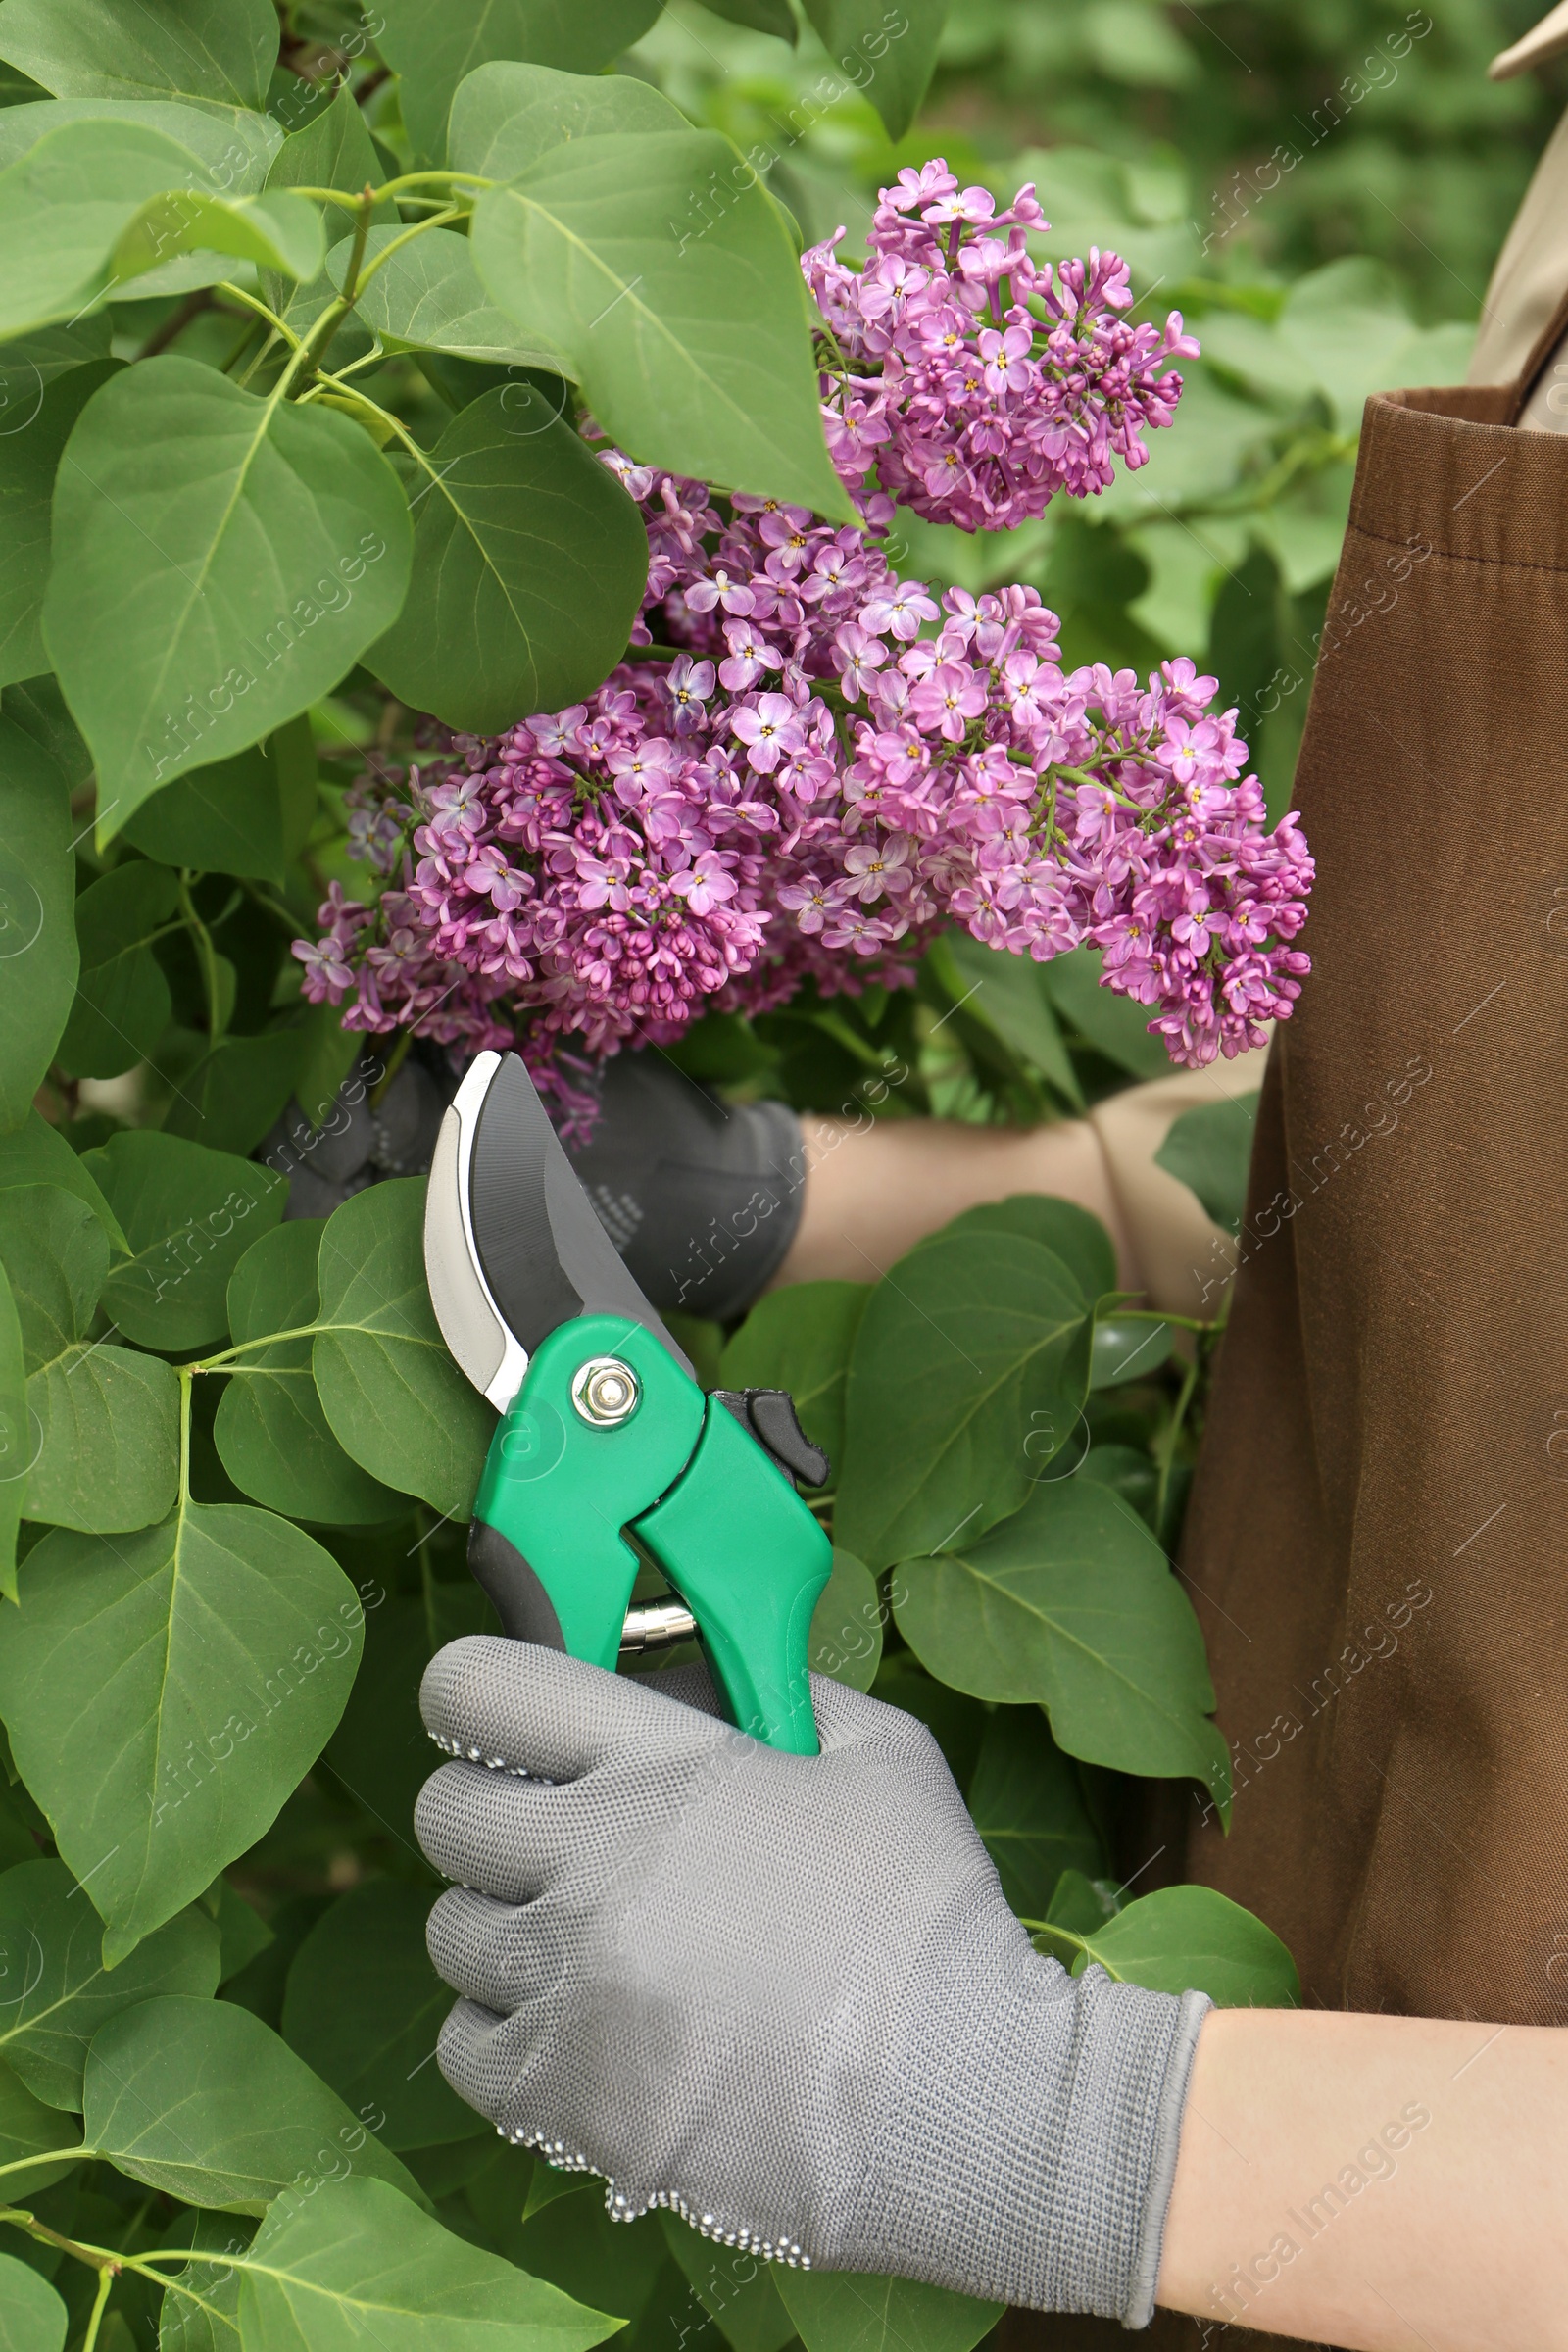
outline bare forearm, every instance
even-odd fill
[[[1568,2039],[1553,2030],[1328,2012],[1215,2011],[1199,2039],[1159,2276],[1159,2302],[1214,2321],[1373,2352],[1558,2352],[1568,2338]]]
[[[777,1281],[826,1279],[874,1280],[916,1243],[970,1206],[1017,1193],[1045,1193],[1071,1200],[1102,1218],[1117,1250],[1120,1278],[1129,1289],[1140,1285],[1102,1145],[1090,1123],[1075,1119],[1025,1131],[930,1120],[868,1123],[859,1130],[826,1118],[803,1120],[808,1173],[800,1224]]]

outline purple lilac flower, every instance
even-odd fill
[[[574,1132],[592,1112],[580,1082],[594,1060],[629,1042],[667,1042],[708,1007],[758,1012],[787,1001],[808,976],[823,994],[911,983],[918,956],[944,921],[1041,961],[1086,942],[1102,951],[1105,986],[1146,1005],[1174,1061],[1198,1065],[1262,1042],[1265,1021],[1289,1016],[1309,959],[1298,947],[1313,866],[1293,815],[1272,829],[1231,711],[1213,710],[1216,681],[1177,659],[1147,680],[1098,664],[1061,670],[1056,619],[1027,585],[977,596],[900,578],[872,532],[833,528],[781,502],[736,495],[721,512],[707,488],[599,451],[644,511],[650,578],[629,657],[589,700],[485,739],[436,733],[434,755],[393,782],[366,777],[351,796],[351,844],[386,884],[374,906],[328,893],[318,943],[296,943],[307,999],[344,1004],[350,1028],[410,1027],[465,1054],[516,1041]],[[883,193],[868,270],[858,279],[820,248],[807,268],[836,333],[879,354],[882,372],[834,397],[829,441],[871,525],[892,513],[890,488],[918,511],[988,527],[1038,512],[1054,488],[1097,487],[1114,453],[1139,464],[1143,425],[1167,422],[1180,380],[1159,370],[1188,340],[1117,323],[1127,273],[1111,256],[1035,272],[1023,245],[1040,213],[1027,189],[1004,214],[933,163]],[[918,486],[925,443],[965,455],[979,487]],[[1027,290],[1054,327],[1021,307]],[[945,428],[930,402],[954,402]]]

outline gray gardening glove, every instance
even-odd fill
[[[438,2062],[451,2084],[507,2135],[563,2167],[601,2174],[617,2218],[668,2206],[714,2237],[795,2265],[893,2274],[1046,2310],[1092,2312],[1142,2327],[1151,2317],[1188,2075],[1206,1997],[1157,1994],[1039,1956],[1014,1916],[934,1740],[916,1719],[830,1680],[811,1678],[823,1752],[809,1759],[771,1750],[669,1692],[712,1702],[701,1669],[637,1682],[531,1644],[474,1636],[445,1647],[425,1671],[421,1705],[430,1734],[456,1756],[425,1785],[416,1818],[425,1854],[457,1886],[437,1902],[428,1931],[433,1964],[462,1996],[442,2032]]]

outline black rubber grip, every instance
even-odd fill
[[[471,1522],[466,1554],[470,1569],[495,1609],[506,1636],[564,1651],[566,1646],[561,1625],[547,1589],[525,1558],[502,1533],[477,1517]]]

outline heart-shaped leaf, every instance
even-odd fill
[[[259,2019],[238,2004],[172,1995],[144,2001],[103,2025],[87,2051],[83,2122],[89,2143],[130,2177],[194,2205],[257,2214],[291,2187],[308,2206],[313,2192],[356,2174],[385,2183],[411,2225],[420,2217],[407,2198],[423,2199],[410,2173],[377,2137],[374,2115],[357,2116]]]
[[[544,394],[521,382],[491,390],[463,410],[419,467],[414,567],[408,600],[392,630],[366,654],[367,664],[406,703],[466,730],[486,734],[505,728],[523,712],[557,709],[592,691],[623,652],[646,583],[649,546],[641,515],[618,482],[558,416]]]
[[[436,1325],[425,1279],[422,1249],[423,1178],[380,1183],[351,1198],[332,1215],[321,1243],[318,1263],[321,1314],[312,1359],[316,1382],[330,1428],[347,1452],[375,1478],[420,1497],[441,1513],[467,1519],[496,1415],[454,1363]]]
[[[21,1601],[0,1653],[0,1706],[20,1771],[51,1821],[60,1850],[107,1923],[103,1955],[110,1966],[206,1888],[220,1870],[261,1837],[326,1740],[345,1704],[361,1646],[363,1608],[332,1557],[290,1523],[250,1506],[182,1504],[157,1527],[112,1540],[55,1530],[31,1550],[19,1575]]]
[[[895,1611],[901,1632],[932,1674],[981,1699],[1045,1706],[1057,1743],[1071,1755],[1138,1775],[1199,1778],[1228,1805],[1230,1773],[1227,1743],[1209,1716],[1214,1702],[1201,1635],[1190,1603],[1148,1526],[1112,1491],[1093,1481],[1072,1477],[1037,1486],[1024,1509],[973,1543],[964,1540],[940,1556],[905,1562],[896,1581]]]
[[[917,1248],[875,1289],[855,1342],[848,1387],[845,1446],[836,1522],[838,1538],[873,1568],[975,1537],[1021,1506],[1035,1480],[1074,1435],[1086,1396],[1091,1323],[1084,1296],[1062,1260],[1041,1243],[1011,1233],[958,1230]]]
[[[638,460],[730,488],[795,502],[844,523],[857,518],[827,456],[800,269],[781,216],[736,148],[715,132],[583,137],[550,150],[517,178],[481,196],[472,223],[473,260],[498,305],[562,352],[606,430]]]
[[[407,589],[413,530],[400,483],[365,434],[342,416],[243,391],[212,368],[167,354],[125,370],[90,400],[65,449],[54,509],[54,567],[44,608],[43,633],[66,697],[98,763],[100,838],[109,837],[160,784],[241,750],[325,694],[395,617]],[[108,642],[117,650],[110,663],[96,650]]]

